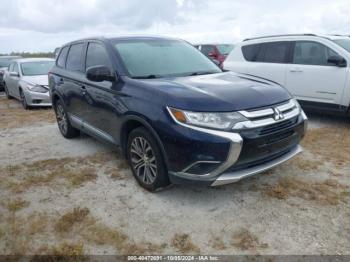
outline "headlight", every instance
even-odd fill
[[[292,100],[297,108],[300,110],[301,110],[301,107],[298,101],[294,98]]]
[[[172,117],[177,121],[185,124],[210,128],[217,129],[228,129],[233,127],[237,122],[248,121],[245,117],[240,114],[236,112],[222,113],[202,112],[198,112],[186,111],[172,108],[168,108],[169,111]]]
[[[31,84],[27,84],[27,87],[30,91],[35,92],[44,93],[48,92],[48,89],[45,88],[39,85]]]

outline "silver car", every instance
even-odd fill
[[[15,59],[10,65],[8,71],[6,71],[4,79],[4,87],[7,98],[15,98],[21,101],[24,109],[37,106],[51,106],[48,84],[48,72],[53,67],[55,60],[48,58],[29,58],[25,59]]]

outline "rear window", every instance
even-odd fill
[[[67,45],[66,47],[64,47],[60,53],[58,58],[57,61],[57,66],[64,68],[65,66],[65,62],[68,50],[68,49]]]
[[[248,61],[253,62],[276,63],[286,63],[287,59],[290,42],[282,41],[284,42],[274,42],[258,44],[248,45],[242,47],[242,51],[244,58]]]
[[[66,69],[68,69],[74,71],[82,71],[82,53],[84,45],[83,43],[79,43],[81,44],[77,44],[71,45],[71,46],[68,53],[66,64]]]

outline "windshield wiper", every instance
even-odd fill
[[[194,72],[188,75],[191,76],[203,75],[210,74],[214,74],[219,72],[207,71],[202,72],[204,71],[200,72]]]
[[[134,79],[153,79],[160,78],[160,77],[159,75],[151,74],[149,75],[141,76],[137,76],[131,77]]]

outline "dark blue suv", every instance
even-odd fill
[[[80,40],[64,45],[61,49],[54,67],[49,74],[50,92],[60,131],[65,138],[74,138],[81,131],[102,140],[121,147],[130,164],[133,174],[141,186],[151,191],[164,187],[172,183],[191,183],[215,186],[234,182],[273,167],[293,157],[301,151],[299,143],[304,135],[307,118],[297,102],[286,90],[277,84],[264,79],[230,72],[224,72],[208,58],[187,42],[178,39],[151,37],[120,37],[118,38],[95,38]]]

